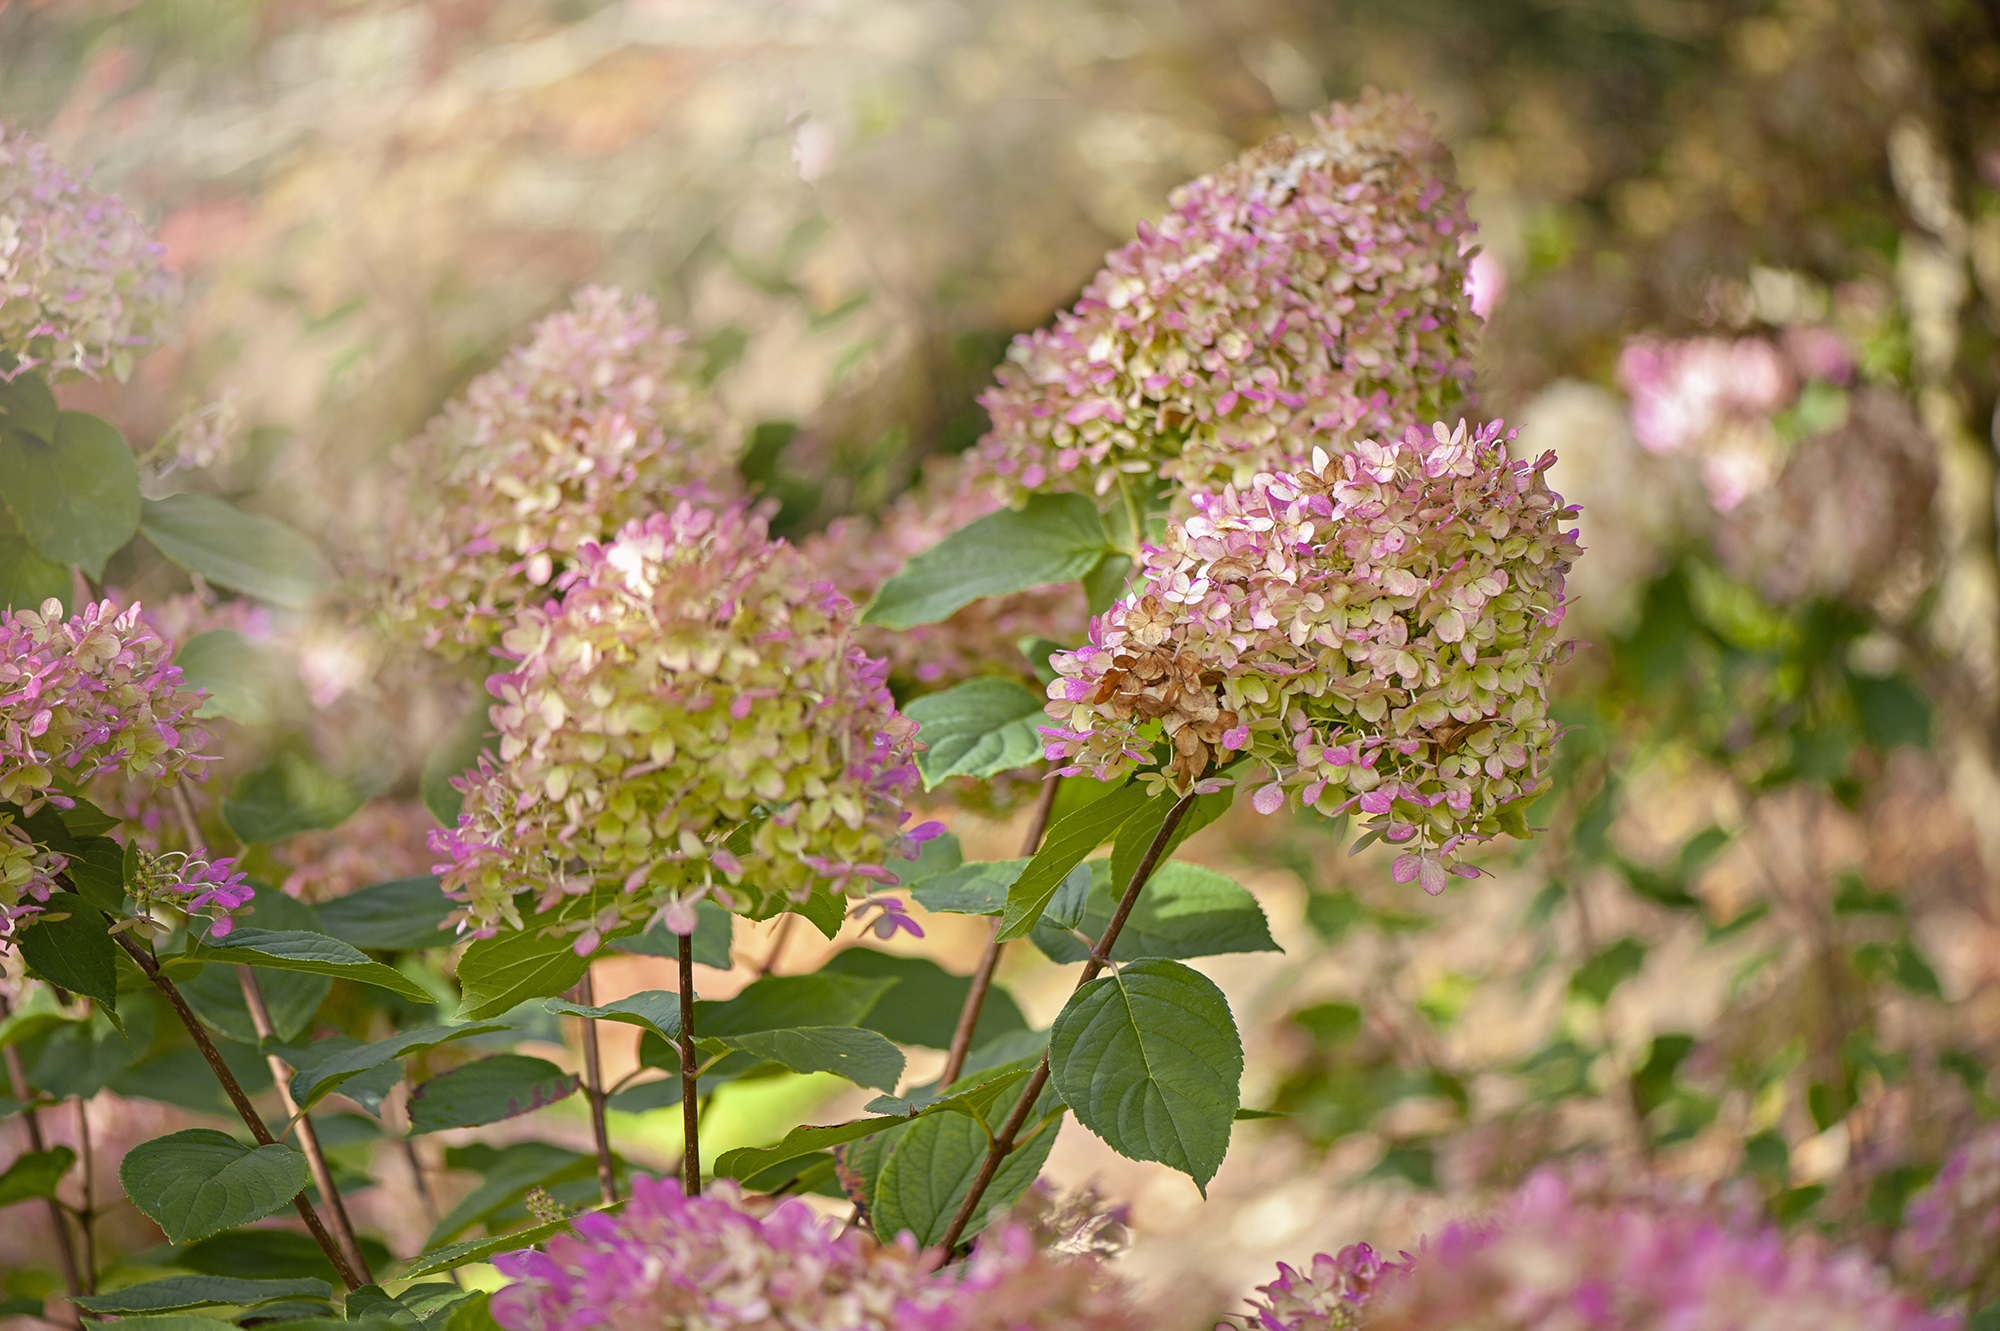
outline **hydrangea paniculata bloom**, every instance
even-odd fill
[[[574,1234],[549,1238],[545,1250],[501,1254],[494,1264],[515,1282],[492,1295],[491,1312],[504,1331],[1057,1331],[1120,1331],[1140,1325],[1125,1297],[1098,1264],[1080,1257],[1055,1258],[1038,1251],[1023,1228],[1009,1224],[987,1232],[967,1263],[933,1272],[934,1254],[920,1252],[909,1239],[883,1244],[818,1213],[798,1198],[750,1199],[726,1179],[709,1185],[699,1197],[686,1197],[676,1181],[638,1178],[620,1215],[587,1214],[574,1222]]]
[[[1423,1245],[1405,1277],[1387,1285],[1369,1302],[1367,1331],[1457,1331],[1472,1326],[1498,1331],[1680,1331],[1693,1328],[1770,1331],[1956,1331],[1959,1318],[1927,1312],[1893,1289],[1883,1273],[1859,1253],[1829,1253],[1813,1235],[1789,1238],[1778,1230],[1735,1227],[1694,1206],[1631,1200],[1600,1202],[1577,1198],[1554,1175],[1534,1176],[1499,1214],[1484,1224],[1453,1224]]]
[[[2000,1126],[1988,1126],[1952,1153],[1929,1188],[1909,1203],[1897,1241],[1898,1265],[1910,1278],[1942,1295],[1970,1294],[1973,1307],[1981,1307],[2000,1294]]]
[[[705,487],[722,493],[734,489],[738,433],[696,380],[700,362],[681,330],[661,325],[654,302],[600,287],[579,291],[574,309],[549,316],[494,369],[480,376],[397,456],[377,595],[388,621],[408,625],[429,645],[457,658],[497,645],[513,609],[543,597],[583,544],[609,539],[624,523],[672,503],[671,495]]]
[[[1174,191],[1167,215],[1117,252],[1054,327],[1018,337],[983,400],[994,428],[979,444],[978,460],[1010,495],[1058,488],[1106,494],[1128,475],[1143,482],[1158,474],[1189,488],[1236,481],[1323,447],[1333,450],[1444,415],[1470,397],[1470,349],[1478,323],[1467,289],[1472,227],[1447,154],[1412,101],[1369,91],[1355,106],[1332,105],[1303,144],[1284,134]]]
[[[1535,463],[1511,461],[1499,422],[1477,429],[1411,431],[1397,444],[1366,442],[1334,458],[1321,451],[1298,471],[1259,474],[1248,487],[1193,498],[1194,515],[1170,524],[1163,547],[1147,547],[1143,583],[1093,623],[1087,646],[1051,658],[1061,677],[1049,686],[1047,756],[1108,780],[1147,762],[1156,737],[1172,746],[1162,777],[1181,791],[1243,755],[1261,761],[1276,775],[1252,796],[1259,812],[1274,812],[1289,789],[1324,813],[1358,809],[1405,851],[1395,875],[1440,892],[1461,841],[1499,832],[1504,811],[1546,788],[1549,753],[1561,731],[1547,716],[1549,675],[1563,654],[1564,579],[1579,547],[1558,524],[1569,512],[1545,482],[1552,454]]]
[[[253,903],[255,891],[235,857],[208,858],[205,848],[189,852],[139,853],[139,869],[129,889],[142,917],[162,905],[192,916],[203,916],[210,921],[206,936],[220,939],[234,930],[230,913]]]
[[[903,794],[914,787],[914,723],[898,714],[885,682],[888,667],[852,644],[853,609],[794,547],[767,538],[764,520],[742,504],[718,511],[686,503],[632,524],[607,544],[581,546],[562,601],[522,611],[503,641],[516,669],[489,679],[500,757],[463,780],[466,807],[457,830],[433,832],[431,845],[451,858],[438,869],[477,933],[520,924],[513,896],[534,889],[543,907],[609,885],[618,898],[577,942],[586,951],[616,920],[663,915],[675,927],[693,928],[693,900],[713,890],[732,903],[740,886],[759,910],[777,893],[801,902],[815,886],[857,887],[889,877],[882,860],[937,827],[901,832]]]
[[[0,616],[0,801],[33,813],[47,803],[69,808],[73,792],[100,775],[115,773],[130,781],[168,786],[184,775],[201,779],[205,760],[195,753],[207,736],[192,720],[206,695],[182,686],[180,669],[170,663],[174,647],[154,632],[135,605],[121,612],[110,600],[93,605],[65,621],[58,601],[50,599],[37,611],[10,611]],[[23,897],[44,901],[66,862],[61,855],[42,852],[10,814],[0,814],[0,918],[17,919]]]
[[[1251,1312],[1242,1319],[1244,1331],[1350,1331],[1363,1325],[1365,1312],[1379,1285],[1409,1273],[1409,1260],[1399,1263],[1385,1260],[1365,1243],[1345,1247],[1337,1255],[1319,1254],[1304,1274],[1280,1262],[1278,1279],[1257,1289],[1265,1297],[1250,1299]],[[1234,1323],[1222,1322],[1215,1331],[1238,1331]]]
[[[119,201],[86,188],[85,178],[62,167],[44,143],[0,124],[0,379],[10,379],[23,370],[44,367],[52,377],[72,373],[94,377],[108,368],[121,382],[128,376],[135,358],[161,341],[180,283],[162,264],[163,248]]]

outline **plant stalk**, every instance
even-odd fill
[[[606,1206],[614,1204],[618,1198],[613,1160],[606,1119],[606,1094],[601,1069],[600,1048],[594,1018],[583,1018],[581,1035],[584,1063],[583,1087],[588,1101],[596,1153],[601,1199]],[[585,1007],[595,1007],[593,978],[587,967],[584,974],[572,992],[574,1001]]]
[[[77,1148],[82,1169],[81,1184],[83,1203],[76,1216],[81,1238],[82,1253],[79,1273],[84,1295],[95,1295],[95,1260],[92,1227],[94,1216],[94,1162],[90,1139],[86,1100],[79,1095],[75,1100],[77,1123]]]
[[[1003,945],[998,938],[1000,922],[996,919],[962,1007],[938,1084],[941,1089],[954,1083],[961,1075],[997,966]],[[1023,845],[1023,857],[1033,857],[1038,851],[1049,823],[1061,776],[1051,775],[1045,779],[1033,811]]]
[[[372,1272],[358,1243],[317,1134],[309,1115],[299,1109],[290,1092],[291,1067],[276,1053],[266,1051],[266,1059],[288,1118],[295,1120],[302,1153],[306,1156],[311,1177],[323,1201],[335,1238],[353,1271],[366,1283],[374,1283]],[[275,1040],[275,1031],[260,984],[250,965],[235,966],[241,990],[260,1044]]]
[[[2,1050],[12,1096],[23,1105],[22,1116],[25,1122],[31,1151],[39,1153],[47,1149],[36,1108],[30,1107],[33,1099],[17,1045],[9,1044]],[[45,1200],[56,1239],[67,1292],[73,1297],[84,1292],[73,1242],[62,1207],[53,1197]],[[0,1017],[7,1016],[9,1009],[4,996],[0,996]]]
[[[677,1045],[681,1068],[684,1133],[683,1172],[684,1192],[689,1196],[699,1195],[701,1188],[701,1170],[699,1156],[700,1108],[698,1104],[698,1068],[694,1036],[694,1003],[692,934],[678,936],[680,1030]]]
[[[995,1137],[966,1196],[955,1215],[941,1245],[945,1258],[955,1249],[1004,1158],[1015,1149],[1020,1131],[1051,1075],[1046,1049],[1014,1108]],[[1162,856],[1178,825],[1196,797],[1191,790],[1172,806],[1133,874],[1114,913],[1085,964],[1076,986],[1079,990],[1103,972],[1119,934]]]
[[[258,1145],[272,1145],[276,1141],[189,1005],[148,949],[138,945],[125,931],[112,935],[168,1001]],[[292,1199],[302,1221],[344,1285],[351,1291],[371,1282],[360,1279],[302,1191]]]

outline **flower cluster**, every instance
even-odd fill
[[[1980,1307],[2000,1292],[2000,1125],[1984,1129],[1952,1153],[1928,1189],[1909,1203],[1897,1242],[1898,1265],[1912,1279],[1942,1295],[1971,1294],[1973,1307]]]
[[[870,653],[888,659],[895,674],[930,688],[942,688],[985,673],[1025,674],[1029,670],[1018,643],[1029,636],[1071,641],[1081,637],[1089,619],[1082,587],[1074,582],[1001,596],[981,598],[941,622],[898,631],[863,625],[857,639]],[[863,605],[915,555],[929,549],[954,532],[1000,507],[1000,501],[987,488],[971,485],[957,462],[939,459],[929,466],[921,483],[876,519],[850,517],[837,520],[823,533],[806,538],[801,545],[815,568],[858,605]]]
[[[1552,1174],[1535,1175],[1498,1216],[1483,1225],[1453,1224],[1423,1245],[1406,1276],[1383,1287],[1368,1304],[1368,1331],[1455,1331],[1472,1325],[1497,1331],[1570,1331],[1583,1328],[1616,1328],[1620,1331],[1679,1331],[1683,1328],[1757,1328],[1761,1331],[1952,1331],[1958,1318],[1926,1312],[1892,1288],[1882,1272],[1859,1253],[1830,1254],[1812,1237],[1789,1239],[1776,1229],[1754,1230],[1728,1225],[1695,1206],[1629,1200],[1600,1202],[1577,1198]]]
[[[1158,777],[1184,791],[1239,755],[1266,763],[1277,777],[1252,796],[1259,812],[1274,812],[1290,788],[1325,814],[1359,808],[1390,841],[1407,845],[1395,877],[1441,891],[1455,852],[1465,838],[1491,836],[1518,803],[1546,788],[1548,755],[1561,730],[1547,715],[1549,673],[1563,652],[1564,579],[1579,547],[1558,525],[1570,513],[1544,480],[1553,455],[1534,463],[1511,461],[1499,422],[1477,429],[1409,431],[1400,443],[1363,442],[1336,458],[1316,449],[1310,468],[1258,475],[1247,488],[1194,497],[1195,515],[1170,525],[1163,547],[1147,547],[1144,583],[1093,623],[1087,646],[1052,658],[1047,756],[1106,780],[1147,762],[1156,738],[1171,750]]]
[[[1264,1299],[1250,1299],[1251,1313],[1243,1318],[1244,1331],[1348,1331],[1363,1325],[1363,1314],[1382,1283],[1408,1274],[1411,1268],[1407,1253],[1402,1263],[1387,1261],[1365,1243],[1346,1247],[1336,1255],[1318,1254],[1308,1273],[1301,1273],[1280,1262],[1278,1279],[1257,1289]],[[1237,1331],[1235,1324],[1226,1321],[1217,1325],[1216,1331]]]
[[[1105,494],[1127,476],[1143,484],[1157,474],[1189,488],[1236,480],[1324,447],[1332,450],[1444,414],[1471,394],[1470,348],[1478,322],[1466,289],[1472,228],[1446,152],[1413,101],[1373,93],[1315,117],[1310,141],[1282,135],[1173,193],[1168,215],[1117,252],[1054,327],[1017,338],[983,402],[994,423],[977,456],[1006,494],[1065,488]]]
[[[107,368],[121,381],[127,377],[138,354],[160,342],[179,285],[162,263],[163,248],[117,199],[99,195],[57,161],[45,144],[0,124],[0,379],[11,379],[22,370],[46,366],[51,375],[75,373],[93,377]]]
[[[384,616],[453,658],[482,653],[497,643],[513,610],[543,595],[586,543],[604,541],[628,521],[670,503],[670,496],[696,490],[734,491],[737,432],[696,380],[699,364],[682,331],[661,325],[654,302],[600,287],[579,292],[574,309],[548,316],[498,367],[481,376],[396,458],[377,594]]]
[[[692,929],[693,901],[708,892],[737,905],[736,890],[802,899],[818,885],[889,879],[882,859],[937,828],[900,833],[902,795],[914,785],[914,724],[898,713],[885,683],[887,668],[851,643],[852,608],[793,547],[767,538],[763,519],[741,504],[717,512],[686,503],[632,524],[607,544],[581,546],[562,601],[521,612],[502,643],[517,668],[489,679],[500,756],[463,780],[466,802],[458,829],[431,834],[446,887],[467,902],[463,919],[480,934],[520,923],[514,895],[533,888],[542,909],[609,884],[619,891],[577,943],[585,951],[616,920],[659,915]]]
[[[800,1199],[752,1200],[729,1181],[716,1181],[701,1196],[686,1197],[676,1182],[638,1179],[620,1216],[586,1215],[574,1222],[574,1234],[550,1238],[546,1250],[499,1255],[494,1264],[515,1282],[492,1295],[491,1312],[504,1331],[924,1331],[1109,1331],[1139,1324],[1099,1265],[1082,1258],[1055,1259],[1037,1250],[1024,1229],[1011,1224],[989,1232],[963,1267],[933,1272],[933,1254],[919,1252],[909,1239],[883,1244],[818,1213]]]
[[[233,856],[208,860],[205,848],[190,852],[140,853],[138,870],[129,888],[141,920],[157,907],[169,907],[189,916],[209,917],[208,937],[221,939],[234,929],[229,912],[248,906],[254,900],[255,890]]]

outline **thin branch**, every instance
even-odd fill
[[[1000,922],[996,919],[962,1007],[938,1084],[941,1089],[954,1083],[961,1075],[1003,947],[998,937]],[[1033,812],[1023,846],[1023,857],[1032,857],[1038,852],[1049,821],[1060,782],[1060,775],[1051,775],[1045,779]]]
[[[788,911],[779,916],[779,921],[773,932],[773,939],[769,952],[758,968],[759,977],[766,977],[774,973],[789,939],[791,931],[798,917],[795,913]]]
[[[441,1215],[426,1181],[424,1169],[418,1155],[414,1138],[405,1136],[400,1144],[411,1175],[413,1185],[421,1208],[430,1229],[435,1230]],[[463,1287],[463,1281],[458,1270],[454,1268],[446,1273],[454,1283]]]
[[[604,1090],[599,1045],[595,1019],[582,1017],[581,1038],[584,1062],[583,1088],[588,1102],[597,1159],[597,1169],[602,1201],[608,1206],[616,1202],[618,1197],[605,1109],[608,1092]],[[593,978],[587,967],[584,975],[572,991],[572,1001],[586,1007],[595,1007]]]
[[[353,1271],[366,1283],[374,1283],[372,1272],[357,1240],[315,1128],[307,1112],[298,1106],[290,1092],[291,1067],[277,1053],[266,1051],[266,1060],[288,1119],[295,1121],[300,1145],[309,1165],[309,1172],[325,1206],[335,1238]],[[253,968],[240,964],[235,967],[243,997],[260,1044],[275,1040],[275,1029]]]
[[[681,1068],[684,1135],[683,1181],[685,1193],[691,1197],[701,1192],[701,1172],[699,1154],[698,1068],[694,1038],[694,1000],[692,946],[692,935],[679,935],[678,947],[680,1027],[678,1049]]]
[[[1051,1076],[1046,1050],[1007,1120],[994,1140],[944,1238],[942,1250],[947,1257],[957,1245],[1004,1158],[1018,1146],[1017,1135]],[[1076,985],[1079,990],[1103,971],[1122,929],[1184,815],[1196,797],[1191,790],[1172,806],[1133,874],[1108,925],[1092,950]]]
[[[22,1111],[31,1150],[38,1153],[47,1149],[36,1110],[33,1106],[34,1096],[28,1085],[18,1047],[10,1043],[2,1051],[13,1098],[24,1106]],[[50,1198],[45,1200],[56,1238],[60,1262],[64,1273],[66,1291],[73,1297],[83,1292],[74,1246],[61,1205]],[[0,1019],[8,1015],[10,1008],[4,995],[0,995]]]
[[[167,1000],[209,1066],[250,1133],[259,1146],[276,1144],[273,1136],[187,1002],[147,948],[140,947],[125,931],[112,935]],[[362,1280],[349,1264],[343,1252],[301,1190],[293,1199],[296,1210],[340,1279],[351,1290],[372,1282]]]
[[[82,1250],[79,1274],[85,1295],[95,1295],[95,1261],[92,1225],[94,1217],[94,1160],[90,1139],[86,1100],[79,1095],[75,1100],[77,1123],[77,1145],[82,1171],[81,1183],[83,1204],[75,1213],[82,1240]]]

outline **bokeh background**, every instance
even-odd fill
[[[2000,8],[1967,0],[958,0],[356,0],[0,0],[0,110],[154,222],[188,288],[178,339],[119,384],[64,390],[155,454],[151,485],[218,492],[308,531],[341,573],[367,569],[388,453],[582,283],[649,292],[700,348],[705,376],[745,433],[744,478],[782,503],[777,528],[801,541],[848,517],[856,533],[986,428],[975,399],[1012,336],[1046,322],[1178,184],[1367,85],[1416,97],[1453,151],[1484,243],[1479,411],[1521,427],[1520,451],[1557,450],[1556,486],[1584,507],[1561,780],[1531,818],[1547,836],[1483,856],[1493,875],[1429,900],[1315,819],[1236,812],[1191,847],[1259,892],[1286,953],[1201,963],[1227,990],[1250,1045],[1246,1101],[1288,1116],[1244,1125],[1205,1206],[1184,1177],[1122,1160],[1070,1123],[1051,1172],[1129,1209],[1128,1274],[1186,1326],[1206,1326],[1272,1266],[1363,1238],[1392,1249],[1479,1207],[1545,1160],[1719,1194],[1895,1258],[1894,1225],[1950,1147],[1999,1110],[1989,1072],[2000,1053],[2000,609],[1993,466],[2000,281]],[[236,737],[246,754],[297,751],[367,802],[341,825],[289,842],[261,871],[308,899],[427,869],[422,761],[474,696],[472,679],[423,672],[344,610],[229,619],[159,560],[108,572],[125,593],[260,635],[280,676],[268,718]],[[416,1251],[425,1223],[392,1148],[367,1143],[380,1181],[357,1197],[359,1220],[398,1252]],[[90,1110],[103,1155],[194,1113],[106,1094]],[[1014,855],[1023,817],[1000,803],[946,812],[971,859]],[[1069,972],[1022,950],[1002,974],[1038,1023],[1059,1009]],[[582,1115],[561,1106],[482,1134],[584,1142]],[[964,972],[983,935],[942,925],[912,947]],[[34,1226],[0,1226],[0,1270],[47,1267]],[[635,1158],[667,1160],[674,1130],[638,1116],[619,1120]],[[771,940],[739,929],[737,971],[703,976],[720,997],[753,975]],[[598,996],[671,983],[636,957],[601,973]],[[104,1220],[104,1243],[138,1252],[158,1238],[129,1210]],[[816,1084],[792,1087],[785,1113],[841,1113]],[[718,1149],[775,1133],[748,1104]],[[446,1201],[472,1179],[424,1160]],[[815,965],[814,948],[793,939],[783,969]]]

